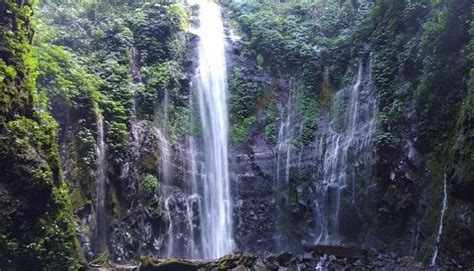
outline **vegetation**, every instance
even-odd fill
[[[187,108],[181,103],[174,105],[179,100],[181,64],[186,40],[184,31],[187,27],[187,13],[181,4],[163,5],[146,1],[98,1],[86,2],[53,0],[41,2],[37,12],[38,21],[32,19],[33,1],[4,1],[0,4],[2,35],[0,39],[2,54],[0,61],[1,87],[0,138],[1,168],[10,168],[5,174],[5,184],[0,185],[1,202],[5,209],[1,214],[2,224],[0,228],[0,261],[3,267],[24,270],[27,266],[48,270],[79,269],[78,261],[83,259],[72,225],[72,209],[75,215],[79,215],[94,204],[94,182],[96,173],[97,120],[100,113],[104,118],[107,161],[107,174],[113,185],[119,186],[121,169],[127,150],[131,120],[135,113],[137,119],[155,121],[157,107],[162,102],[164,90],[170,93],[170,137],[175,139],[191,130],[180,125],[180,121],[189,119]],[[140,189],[149,196],[157,182],[153,175],[144,174],[140,180]],[[121,189],[110,187],[107,197],[113,199],[114,210],[110,211],[111,220],[120,215],[116,192]],[[63,184],[59,167],[59,148],[64,156],[62,162],[70,188]],[[137,50],[138,55],[132,56],[133,48]],[[34,40],[32,26],[36,27]],[[74,201],[73,209],[68,198]],[[85,231],[92,235],[92,228]],[[32,196],[33,191],[39,198]]]
[[[257,121],[255,116],[257,109],[257,105],[258,99],[262,96],[263,92],[261,85],[256,82],[246,81],[244,75],[240,69],[237,66],[232,72],[229,84],[230,99],[229,100],[229,107],[231,122],[231,130],[230,128],[231,141],[235,143],[241,143],[247,138],[250,127]]]
[[[33,34],[32,11],[35,5],[34,1],[1,1],[0,6],[0,47],[2,51],[0,58],[0,77],[2,82],[0,86],[0,170],[2,174],[2,181],[0,185],[0,218],[2,222],[0,228],[0,265],[7,270],[28,270],[34,268],[45,270],[79,270],[79,250],[72,224],[71,206],[67,192],[67,188],[60,176],[56,131],[58,126],[41,105],[42,97],[36,93],[34,68],[35,60],[32,54],[30,45]]]
[[[353,53],[362,44],[358,39],[357,25],[361,25],[363,17],[369,12],[371,5],[367,3],[354,4],[350,1],[345,1],[341,4],[337,1],[292,1],[276,4],[271,1],[229,1],[226,5],[232,12],[232,17],[238,21],[245,35],[245,50],[243,54],[254,57],[258,70],[269,70],[274,76],[288,78],[295,83],[289,88],[295,88],[297,106],[296,111],[301,128],[300,132],[296,140],[301,143],[306,143],[313,139],[316,126],[316,115],[319,108],[327,109],[330,104],[330,87],[324,76],[324,68],[330,69],[332,81],[335,86],[342,86],[347,83],[345,74]],[[257,101],[262,93],[249,91],[244,88],[237,88],[241,93],[235,93],[231,86],[231,109],[233,104],[247,105],[249,101]],[[231,111],[231,118],[234,126],[242,127],[242,112]],[[269,135],[274,129],[273,124],[264,129]],[[247,78],[240,78],[238,84],[245,85]],[[266,137],[271,141],[274,136],[270,135]],[[232,78],[230,86],[235,83]]]
[[[378,92],[379,106],[378,118],[379,128],[374,142],[377,155],[376,173],[381,190],[378,229],[390,240],[397,240],[402,235],[414,206],[418,204],[413,196],[423,194],[427,190],[437,194],[440,190],[441,181],[429,182],[431,178],[441,180],[448,167],[456,175],[450,179],[458,192],[461,186],[471,192],[472,182],[467,181],[473,168],[461,161],[472,161],[472,146],[468,142],[472,135],[466,114],[472,107],[471,99],[472,93],[472,52],[472,4],[467,1],[356,1],[290,1],[277,4],[265,1],[229,1],[226,5],[231,11],[232,18],[238,22],[244,35],[245,48],[241,54],[254,59],[258,70],[268,70],[274,77],[289,78],[296,82],[296,109],[301,127],[301,137],[296,140],[303,143],[313,139],[318,114],[326,112],[331,104],[336,116],[344,111],[337,100],[330,102],[332,91],[350,84],[354,69],[351,65],[361,59],[370,59],[374,89]],[[390,177],[397,165],[406,145],[407,131],[411,128],[411,134],[416,134],[416,147],[427,161],[427,167],[433,175],[420,177],[422,181],[412,183]],[[440,198],[432,197],[430,207],[423,211],[426,231],[435,232],[434,227]],[[275,116],[271,107],[265,107],[267,119],[263,132],[268,142],[275,142]],[[246,104],[245,99],[257,100],[258,96],[244,89],[244,94],[237,92],[235,103]],[[432,239],[428,238],[420,252],[421,260],[426,260],[431,248]],[[231,111],[233,119],[239,115],[236,111]],[[455,242],[450,242],[450,248],[456,247]],[[246,138],[240,133],[236,133],[240,139]],[[466,148],[462,152],[459,148],[460,144]],[[238,84],[244,85],[246,78]]]
[[[140,178],[139,184],[139,188],[140,194],[146,198],[151,198],[155,192],[158,186],[158,180],[154,175],[150,174],[143,174]]]
[[[79,270],[84,261],[74,230],[73,217],[90,216],[94,207],[98,126],[97,120],[102,115],[105,127],[107,190],[109,224],[118,223],[120,215],[136,223],[121,211],[121,205],[131,204],[135,208],[142,203],[135,200],[123,201],[137,195],[152,203],[151,220],[161,217],[159,199],[153,197],[158,190],[157,165],[160,156],[156,131],[141,137],[131,133],[131,128],[148,129],[160,128],[173,147],[179,148],[184,135],[201,135],[197,106],[190,107],[190,79],[184,77],[191,65],[184,56],[195,38],[186,32],[190,18],[184,6],[178,2],[116,0],[112,1],[20,0],[1,0],[0,5],[0,223],[0,268],[8,270]],[[302,149],[315,140],[320,119],[324,120],[330,115],[336,118],[333,128],[340,129],[345,109],[342,101],[332,96],[336,90],[350,85],[358,62],[369,63],[373,87],[378,96],[378,130],[374,140],[375,161],[374,169],[377,184],[376,211],[362,205],[359,211],[377,223],[364,230],[395,247],[412,237],[407,225],[418,223],[421,235],[416,260],[427,261],[430,256],[438,219],[443,175],[447,176],[450,206],[444,224],[457,230],[448,231],[441,245],[441,255],[462,255],[474,237],[473,232],[461,227],[474,216],[471,204],[474,191],[473,147],[474,69],[474,33],[473,6],[470,0],[403,0],[351,1],[347,0],[255,1],[230,0],[224,1],[233,26],[238,26],[243,38],[234,48],[234,64],[229,75],[230,141],[242,145],[261,135],[270,146],[278,143],[278,127],[289,102],[295,115],[295,147]],[[309,180],[301,172],[297,183],[291,179],[288,201],[293,207],[305,201],[298,189],[313,190]],[[137,164],[132,185],[121,175],[128,162]],[[137,156],[132,148],[139,139],[148,144]],[[419,166],[412,156],[412,144],[420,154]],[[101,254],[95,262],[104,264],[111,255]],[[86,238],[92,239],[93,228],[86,228]],[[296,229],[293,223],[285,223],[282,228]],[[155,227],[162,231],[161,224],[153,220]],[[76,219],[76,226],[82,226],[82,219]]]

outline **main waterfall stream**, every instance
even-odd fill
[[[232,225],[232,206],[230,190],[228,166],[228,135],[227,90],[227,84],[224,29],[220,8],[215,2],[199,1],[200,9],[198,36],[200,36],[199,49],[199,62],[197,87],[199,108],[203,134],[204,159],[203,174],[201,233],[202,246],[204,258],[217,258],[231,251],[234,247]]]

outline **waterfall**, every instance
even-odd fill
[[[197,150],[195,140],[191,134],[186,137],[187,142],[188,156],[187,164],[188,163],[189,176],[188,195],[186,202],[186,217],[189,235],[189,240],[187,256],[191,258],[195,258],[199,255],[196,247],[195,234],[195,205],[200,213],[202,207],[201,203],[201,199],[198,193],[198,174],[199,174],[197,162]],[[189,104],[189,109],[192,110],[194,109],[194,102],[193,97],[194,96],[190,95]],[[193,114],[190,114],[190,123],[194,123],[195,120]],[[199,218],[201,215],[199,212]]]
[[[289,192],[290,171],[291,153],[293,141],[293,135],[292,116],[293,110],[292,105],[293,101],[293,97],[290,83],[290,91],[287,102],[286,115],[282,113],[275,152],[276,158],[276,169],[274,190],[274,195],[276,203],[276,215],[275,228],[276,247],[277,251],[284,249],[284,234],[281,225],[287,218],[287,212],[289,209],[289,195],[283,192]]]
[[[198,254],[196,250],[195,238],[194,221],[194,212],[193,207],[196,203],[200,207],[200,203],[199,196],[195,194],[191,194],[187,199],[186,204],[186,213],[187,223],[189,234],[189,245],[187,254],[189,258],[193,259],[197,257]]]
[[[158,148],[160,151],[161,158],[160,156],[161,161],[159,170],[161,171],[160,174],[161,179],[164,184],[170,185],[172,180],[171,176],[171,146],[163,132],[163,130],[156,127],[155,126],[155,131],[158,138]]]
[[[438,254],[438,248],[443,230],[443,221],[446,209],[447,209],[447,177],[445,173],[443,183],[443,200],[442,202],[440,215],[439,224],[437,235],[435,241],[432,259],[431,260],[431,266],[435,266]]]
[[[97,134],[96,157],[96,191],[97,195],[96,204],[96,224],[95,235],[96,245],[95,247],[96,253],[100,253],[107,249],[106,235],[106,209],[105,205],[106,189],[106,170],[104,132],[104,123],[103,116],[99,115],[97,121]]]
[[[136,108],[136,93],[139,86],[142,82],[140,71],[139,58],[140,54],[138,50],[133,46],[130,48],[131,60],[131,65],[130,70],[132,74],[132,79],[130,84],[130,88],[132,96],[132,112],[130,122],[131,127],[130,128],[129,142],[130,142],[132,150],[133,161],[126,161],[122,167],[121,175],[121,179],[125,179],[130,177],[129,174],[131,167],[134,167],[133,163],[138,159],[140,153],[139,150],[139,132],[137,123]]]
[[[234,248],[232,224],[232,202],[230,190],[228,167],[228,132],[227,99],[226,95],[227,87],[224,30],[220,7],[214,2],[199,0],[200,9],[198,33],[200,37],[199,47],[198,90],[198,99],[203,135],[204,158],[202,199],[201,238],[204,258],[216,258],[229,252]]]
[[[377,99],[372,89],[370,62],[364,74],[364,65],[360,61],[354,81],[351,87],[343,89],[337,92],[333,99],[331,118],[327,132],[323,137],[326,142],[325,151],[321,153],[322,168],[320,181],[317,185],[318,191],[316,206],[319,216],[318,221],[322,224],[318,226],[320,232],[317,242],[341,242],[340,223],[342,205],[344,201],[346,206],[357,207],[357,195],[361,193],[357,189],[357,182],[365,181],[370,178],[371,166],[374,162],[372,139],[377,127],[376,113],[377,107]],[[362,183],[362,187],[369,186]],[[323,144],[321,140],[321,149]]]
[[[161,106],[162,112],[162,117],[159,122],[160,127],[157,131],[159,139],[159,146],[161,157],[161,180],[166,184],[171,184],[172,180],[171,180],[173,175],[172,171],[171,156],[172,152],[171,148],[171,144],[168,139],[168,126],[169,116],[168,112],[169,104],[169,92],[166,88],[164,91],[164,96],[163,101]]]
[[[167,255],[168,259],[174,256],[174,229],[173,218],[170,209],[170,203],[171,197],[167,197],[164,204],[165,212],[167,218],[169,222],[168,233]]]

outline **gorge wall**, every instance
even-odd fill
[[[228,155],[219,156],[219,161],[227,158],[232,212],[231,240],[226,250],[232,247],[258,255],[286,251],[301,252],[304,244],[341,244],[392,252],[422,264],[471,266],[474,251],[473,198],[473,49],[472,3],[467,0],[421,1],[307,1],[280,3],[269,1],[221,1],[224,26],[229,132]],[[84,256],[89,261],[134,262],[141,256],[202,258],[217,256],[204,251],[210,224],[205,222],[204,202],[220,195],[204,192],[217,183],[205,184],[212,172],[207,164],[210,135],[205,132],[199,88],[200,43],[204,36],[199,31],[201,9],[191,1],[164,4],[159,1],[103,1],[84,3],[54,0],[41,2],[35,16],[40,19],[31,47],[31,5],[6,1],[0,8],[2,29],[16,29],[12,38],[31,50],[37,66],[31,73],[28,59],[14,57],[18,50],[9,43],[2,44],[2,103],[0,135],[2,180],[0,184],[1,212],[0,240],[1,262],[16,269],[20,258],[36,259],[38,266],[67,266],[76,270],[78,248],[72,232],[73,225]],[[41,202],[31,201],[25,190],[40,194]],[[30,241],[51,235],[51,244]],[[43,247],[54,248],[52,257],[43,256]],[[35,215],[25,212],[35,205]],[[51,228],[60,219],[59,229]],[[69,186],[68,196],[63,178]],[[19,199],[14,207],[12,198]]]
[[[32,16],[35,5],[29,1],[1,1],[0,7],[0,129],[0,264],[4,270],[27,270],[32,266],[45,270],[61,269],[64,265],[77,270],[83,258],[74,233],[71,209],[67,185],[63,180],[59,166],[59,158],[57,144],[57,124],[44,107],[43,101],[35,88],[35,77],[36,69],[30,43],[34,33]]]

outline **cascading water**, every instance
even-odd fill
[[[201,238],[204,258],[214,258],[219,257],[231,251],[234,247],[232,223],[232,202],[230,190],[228,167],[228,138],[227,91],[227,85],[224,30],[220,7],[214,2],[202,0],[198,3],[200,8],[198,36],[200,36],[199,51],[198,86],[197,84],[199,106],[203,135],[204,158],[202,199]]]
[[[276,169],[274,190],[275,189],[274,195],[276,202],[276,219],[275,223],[276,227],[275,231],[276,233],[276,240],[275,244],[278,251],[283,250],[284,236],[283,230],[281,226],[284,220],[287,219],[286,212],[288,209],[289,195],[281,192],[286,190],[288,193],[289,188],[291,153],[293,145],[292,116],[293,110],[292,106],[293,102],[292,90],[290,85],[290,93],[288,97],[286,112],[286,116],[282,115],[277,139],[277,143],[275,152],[276,158]]]
[[[164,91],[164,96],[163,101],[161,107],[162,111],[160,116],[164,116],[160,120],[159,124],[160,128],[157,131],[159,138],[159,146],[161,157],[161,179],[164,183],[169,184],[171,183],[172,170],[171,159],[171,147],[170,143],[168,139],[168,126],[169,116],[168,112],[169,106],[169,92],[166,88]]]
[[[95,250],[96,253],[100,253],[107,249],[106,214],[105,206],[106,188],[106,175],[105,152],[104,129],[104,123],[103,116],[100,115],[97,120],[97,134],[96,157],[96,192],[97,196],[96,203],[96,218],[95,241],[96,241]]]
[[[132,97],[132,109],[130,133],[130,139],[133,157],[133,161],[126,162],[122,167],[121,178],[124,179],[129,178],[129,174],[130,170],[134,165],[133,164],[138,158],[140,153],[139,150],[139,134],[137,122],[136,111],[136,98],[135,96],[138,88],[142,83],[140,71],[139,60],[139,52],[136,48],[132,46],[130,50],[131,56],[131,66],[132,80],[130,86]]]
[[[376,113],[377,107],[377,99],[372,89],[370,63],[364,73],[364,65],[360,61],[353,85],[349,88],[343,89],[336,93],[333,100],[332,115],[327,134],[323,136],[326,142],[325,151],[321,153],[322,168],[320,181],[317,185],[318,191],[316,206],[320,224],[318,228],[319,232],[318,243],[337,242],[341,241],[340,231],[341,207],[343,200],[349,205],[353,207],[357,205],[357,180],[364,180],[370,177],[371,166],[374,162],[372,139],[377,127]],[[369,185],[361,185],[365,188]],[[321,140],[321,149],[323,144]]]
[[[195,216],[196,218],[195,209],[196,209],[200,212],[202,207],[201,202],[201,198],[198,193],[198,175],[197,154],[197,150],[195,140],[192,135],[188,135],[187,138],[188,158],[187,163],[188,163],[189,175],[188,196],[186,202],[186,217],[189,234],[189,239],[188,250],[187,255],[191,258],[195,258],[199,255],[196,247],[195,234]],[[189,101],[189,107],[192,112],[194,108],[194,102],[192,94]],[[193,114],[190,114],[190,123],[194,123],[194,118]],[[198,213],[199,217],[201,217],[200,213]]]
[[[431,266],[435,266],[436,264],[438,253],[438,246],[440,242],[443,230],[443,223],[445,212],[447,208],[447,177],[445,173],[443,183],[443,200],[442,202],[440,215],[439,224],[437,235],[435,241],[433,253],[431,261]]]
[[[169,258],[175,255],[174,254],[174,230],[173,219],[170,208],[170,203],[171,197],[169,197],[165,199],[164,207],[165,209],[165,213],[169,222],[168,233],[167,256]]]

